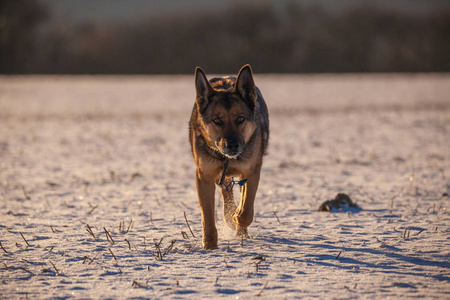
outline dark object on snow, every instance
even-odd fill
[[[362,210],[357,204],[352,201],[348,195],[343,193],[338,193],[334,200],[330,200],[326,201],[320,206],[318,211],[360,211]]]

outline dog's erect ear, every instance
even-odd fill
[[[214,90],[207,79],[205,74],[203,70],[199,67],[198,66],[195,70],[195,75],[196,97],[196,101],[200,112],[204,110],[206,107],[208,103],[208,99],[212,94]]]
[[[252,73],[252,69],[248,63],[247,65],[243,66],[239,72],[236,82],[235,88],[234,92],[238,94],[249,104],[251,108],[254,108],[256,104],[256,95],[255,86]]]

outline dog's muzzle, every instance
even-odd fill
[[[243,148],[239,142],[235,140],[227,140],[227,141],[224,148],[223,149],[223,154],[230,158],[234,159],[235,158],[242,152]]]

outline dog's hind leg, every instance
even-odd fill
[[[236,227],[232,219],[233,214],[236,212],[237,207],[234,201],[234,199],[233,190],[226,192],[222,187],[221,192],[223,200],[223,211],[224,219],[226,223],[231,229],[235,229]],[[225,181],[225,185],[228,186],[231,184],[231,179],[226,179]]]

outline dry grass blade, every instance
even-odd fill
[[[131,246],[130,242],[126,239],[124,240],[128,243],[129,249],[130,250],[131,250]]]
[[[94,260],[88,257],[89,256],[84,256],[83,260],[83,264],[85,264],[88,259],[89,261],[88,265],[92,263],[93,261]]]
[[[143,177],[142,174],[138,173],[140,172],[137,172],[133,173],[130,177],[130,182],[129,180],[128,184],[131,184],[135,179],[139,177]]]
[[[253,260],[266,261],[266,258],[261,255],[259,255],[253,258],[251,259]]]
[[[395,195],[395,196],[391,198],[391,200],[390,213],[391,215],[394,207],[394,201],[398,196],[399,195]]]
[[[117,261],[117,259],[112,250],[110,249],[112,248],[108,248],[108,249],[112,255],[115,260]]]
[[[421,229],[416,235],[417,236],[423,232],[424,230],[425,232],[425,229]]]
[[[263,291],[267,286],[268,285],[268,281],[266,281],[266,282],[262,288],[256,296],[261,296],[261,295]]]
[[[335,260],[337,260],[340,256],[342,252],[341,250],[336,257]]]
[[[197,245],[198,241],[197,239],[196,239],[193,245],[187,247],[187,248],[189,251]]]
[[[278,217],[276,212],[274,210],[273,213],[276,218],[279,224],[280,223],[281,224],[279,217]]]
[[[144,285],[140,283],[136,282],[138,281],[133,280],[132,287],[144,287]]]
[[[259,269],[258,265],[259,265],[260,262],[256,263],[254,263],[255,265],[255,272],[258,273]]]
[[[195,236],[191,228],[186,216],[186,212],[184,212],[184,217],[187,225],[190,231],[192,236],[193,236],[194,239],[195,237]]]
[[[159,242],[156,242],[156,240],[154,240],[154,243],[157,250],[157,255],[156,253],[155,258],[159,260],[163,260],[163,256],[160,248],[160,244],[162,243],[163,238],[161,238]]]
[[[407,238],[406,237],[406,232],[407,234],[408,227],[406,227],[403,234],[403,239]]]
[[[9,253],[3,246],[0,240],[0,246],[5,253]]]
[[[27,269],[23,267],[20,267],[18,268],[30,274],[34,274],[32,272]]]
[[[90,182],[86,181],[83,182],[84,188],[84,192],[87,193],[88,192],[88,188],[90,184]]]
[[[229,267],[225,259],[224,262],[228,271],[231,272]]]
[[[94,210],[98,208],[99,205],[94,205],[96,206],[92,205],[89,201],[88,204],[91,208],[91,210],[87,213],[91,214]]]
[[[30,199],[30,198],[27,193],[24,186],[23,185],[21,186],[25,199],[28,199],[26,200]]]
[[[23,234],[21,233],[23,232],[19,232],[25,242],[26,242],[27,246],[31,246],[25,238]]]
[[[114,171],[110,170],[110,177],[112,182],[115,183],[116,183],[116,176]]]
[[[171,243],[163,255],[165,255],[169,253],[172,249],[174,245],[177,241],[178,240],[172,240]]]
[[[264,261],[266,261],[266,258],[265,258],[260,255],[257,256],[251,259],[253,260],[257,260],[257,262],[253,262],[253,263],[255,266],[255,272],[258,273],[259,268],[259,264],[263,262]]]
[[[133,223],[133,219],[131,218],[130,222],[127,229],[126,233],[128,233]]]
[[[105,227],[103,227],[104,230],[106,234],[108,240],[112,242],[114,245],[115,243],[112,237]]]
[[[51,264],[55,270],[58,275],[60,274],[59,270],[58,270],[52,261],[50,261]]]
[[[87,223],[86,226],[87,227],[86,230],[90,235],[91,233],[91,235],[94,239],[95,241],[96,238],[91,228]]]

